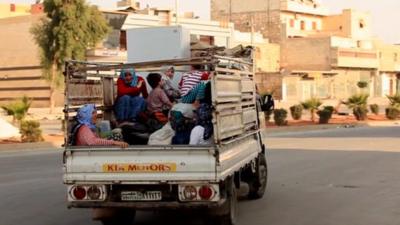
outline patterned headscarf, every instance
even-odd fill
[[[86,104],[79,109],[77,113],[77,120],[79,123],[79,124],[88,126],[91,130],[95,130],[96,129],[96,125],[92,123],[92,115],[96,108],[94,104]]]
[[[212,112],[212,108],[210,105],[203,103],[202,103],[196,112],[197,112],[197,125],[199,125],[203,127],[204,129],[204,140],[208,140],[213,134]]]
[[[127,84],[131,87],[136,87],[138,83],[138,76],[137,76],[135,71],[132,67],[131,69],[127,70],[129,69],[123,69],[120,74],[120,77],[119,78],[123,79],[125,82],[126,84],[126,73],[128,73],[129,72],[132,76],[133,78],[130,84]]]

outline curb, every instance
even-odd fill
[[[345,128],[357,128],[370,126],[366,123],[359,123],[357,124],[334,124],[320,125],[298,126],[289,127],[271,128],[267,128],[263,129],[263,136],[267,137],[271,137],[283,135],[288,135],[292,134],[301,133],[312,132],[329,130]]]
[[[57,149],[61,149],[61,145],[56,144],[51,142],[43,142],[41,143],[20,143],[4,144],[0,144],[0,153],[13,152],[31,151],[50,150]]]

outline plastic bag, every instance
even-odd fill
[[[159,130],[150,135],[149,141],[148,144],[151,145],[171,145],[172,141],[172,139],[175,135],[175,131],[171,128],[170,123],[168,123]]]

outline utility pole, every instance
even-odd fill
[[[268,0],[267,3],[267,28],[268,36],[270,36],[270,28],[271,24],[270,21],[271,23],[271,19],[270,16],[271,18],[270,6],[271,8],[270,4],[271,4],[270,0]]]
[[[229,0],[229,22],[232,22],[232,0]]]
[[[175,0],[175,22],[177,26],[179,22],[179,18],[177,17],[179,17],[178,13],[179,15],[178,11],[179,13],[179,0]]]
[[[254,26],[254,15],[252,12],[250,20],[251,38],[251,46],[254,47],[254,31],[255,33]]]

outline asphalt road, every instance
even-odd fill
[[[388,225],[400,225],[400,127],[374,128],[362,128],[342,129],[294,134],[273,135],[266,140],[270,148],[268,153],[269,173],[269,180],[267,196],[259,201],[241,201],[239,207],[239,225]],[[100,224],[90,220],[90,211],[79,209],[68,210],[65,206],[65,191],[61,178],[61,153],[52,151],[42,152],[0,153],[0,225],[83,225]],[[157,213],[147,212],[138,214],[137,225],[149,225],[202,224],[202,215],[192,215],[188,213],[177,212]]]

